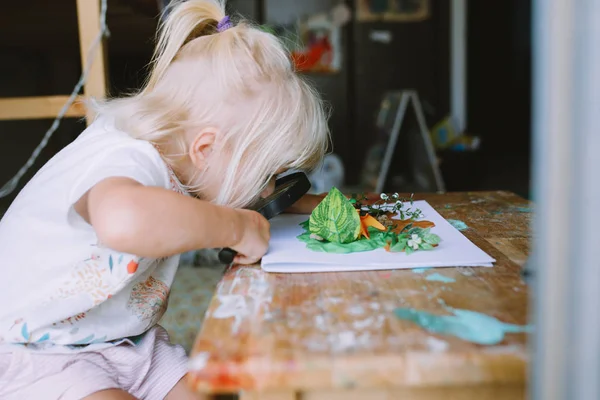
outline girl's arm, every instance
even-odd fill
[[[257,261],[267,252],[269,236],[269,224],[261,215],[253,211],[232,209],[189,197],[161,188],[144,186],[128,178],[109,178],[97,184],[76,203],[75,210],[92,225],[101,243],[114,250],[144,257],[157,258],[169,256],[197,249],[229,247],[237,250],[240,255],[235,262],[252,263]]]

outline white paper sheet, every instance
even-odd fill
[[[430,231],[440,236],[441,242],[436,249],[429,251],[418,251],[411,254],[386,252],[383,248],[372,251],[346,254],[333,254],[309,250],[297,237],[303,233],[303,229],[299,224],[310,217],[306,215],[281,215],[271,219],[271,238],[269,251],[262,259],[262,269],[268,272],[289,273],[351,271],[418,268],[431,267],[440,267],[473,266],[491,267],[495,260],[476,246],[448,222],[425,201],[415,201],[414,206],[422,211],[424,220],[432,221],[435,225]]]

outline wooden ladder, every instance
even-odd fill
[[[68,100],[69,95],[54,95],[50,96],[40,96],[5,98],[0,98],[0,120],[54,119]],[[64,117],[86,117],[88,124],[92,119],[92,114],[88,112],[82,102],[83,98],[92,96],[98,98],[104,98],[106,94],[106,62],[103,39],[95,51],[94,60],[85,83],[83,96],[79,96]],[[87,57],[90,48],[100,30],[100,0],[76,0],[82,72],[87,68]]]

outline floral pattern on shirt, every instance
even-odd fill
[[[56,254],[51,254],[41,267],[46,268],[44,278],[36,280],[29,297],[2,313],[0,321],[0,344],[16,345],[61,353],[62,349],[97,348],[89,345],[113,345],[126,341],[135,343],[134,338],[142,336],[146,330],[158,322],[166,310],[171,282],[177,268],[178,256],[158,260],[146,259],[130,254],[118,252],[99,242],[97,237],[92,236],[88,226],[82,228],[72,223],[73,199],[80,189],[93,185],[119,167],[123,166],[123,176],[136,180],[145,185],[159,187],[186,195],[186,190],[168,164],[160,161],[152,151],[148,152],[147,145],[124,135],[111,127],[105,130],[104,122],[96,121],[93,125],[99,128],[81,136],[73,148],[90,149],[89,141],[101,144],[102,154],[94,150],[88,156],[94,167],[87,172],[78,169],[79,158],[70,161],[68,154],[60,158],[35,180],[31,192],[54,196],[42,202],[48,204],[47,212],[61,213],[51,218],[43,217],[34,227],[33,234],[49,223],[52,232],[57,232],[56,238],[71,238],[62,246],[57,246]],[[47,190],[45,185],[52,184],[61,190],[68,187],[64,192]],[[58,173],[64,165],[70,167],[64,171],[78,171],[75,173]],[[19,206],[26,211],[29,197]],[[34,235],[34,239],[41,240],[40,235]],[[21,273],[13,273],[22,280]],[[19,226],[16,221],[11,221],[15,227]],[[104,172],[105,167],[111,171]]]
[[[149,326],[156,324],[160,319],[166,310],[168,304],[169,288],[165,283],[151,276],[144,281],[140,282],[133,286],[127,305],[127,308],[142,321],[149,320]]]
[[[92,258],[75,266],[69,277],[57,290],[56,298],[66,298],[76,296],[83,293],[88,294],[94,305],[99,304],[109,298],[111,286],[107,278],[107,274],[110,274],[110,269],[98,262],[97,259]]]

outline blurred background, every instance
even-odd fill
[[[330,123],[333,139],[333,154],[314,176],[315,190],[324,192],[333,184],[357,191],[375,189],[379,179],[381,189],[397,191],[454,191],[509,190],[529,199],[530,157],[530,118],[531,0],[506,0],[499,2],[426,0],[229,0],[230,13],[248,17],[284,39],[293,52],[297,68],[317,86],[333,110]],[[26,2],[4,1],[0,7],[0,100],[25,96],[65,95],[71,92],[81,72],[76,0],[31,0]],[[108,91],[111,96],[118,96],[141,86],[150,59],[160,11],[169,0],[108,0],[107,23],[111,34],[105,45]],[[0,115],[0,183],[9,180],[26,161],[53,119],[14,119],[5,109]],[[19,189],[48,159],[78,136],[86,124],[80,118],[66,118],[21,184]],[[402,113],[398,109],[404,91],[411,91],[418,104]],[[7,208],[17,192],[0,199],[0,210]],[[423,124],[414,123],[413,108],[425,120],[426,138],[423,134]],[[381,166],[386,150],[392,154],[389,165]],[[386,170],[385,179],[381,176],[382,168]],[[396,118],[402,123],[394,128]]]

